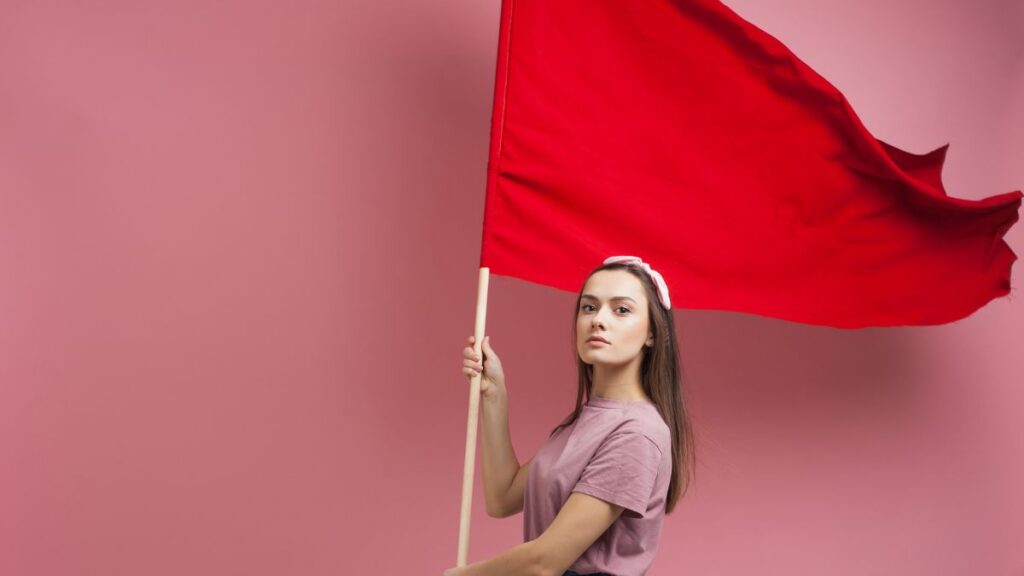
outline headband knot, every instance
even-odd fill
[[[650,265],[642,261],[639,257],[633,256],[612,256],[605,259],[603,264],[617,263],[632,264],[637,266],[647,273],[656,286],[659,298],[663,307],[667,310],[671,310],[671,305],[668,288],[661,274],[651,268]]]

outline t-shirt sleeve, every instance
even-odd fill
[[[638,431],[621,431],[612,434],[604,440],[585,468],[573,491],[587,494],[624,507],[624,514],[639,518],[646,512],[660,465],[661,451],[654,441]]]

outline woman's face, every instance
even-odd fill
[[[593,274],[584,285],[576,320],[577,340],[577,351],[584,364],[622,365],[634,360],[641,352],[645,344],[653,344],[653,335],[648,329],[648,304],[643,285],[640,280],[630,273],[622,270],[602,270]],[[601,336],[607,343],[588,341],[592,336]]]

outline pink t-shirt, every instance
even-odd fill
[[[529,541],[540,536],[552,522],[572,492],[581,492],[624,507],[624,511],[615,521],[568,569],[583,574],[602,571],[615,576],[640,576],[646,573],[654,559],[665,515],[664,509],[672,470],[670,430],[653,403],[620,401],[592,395],[574,423],[560,430],[540,448],[531,463],[524,493],[524,540]]]

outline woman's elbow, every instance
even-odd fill
[[[485,507],[488,516],[494,518],[503,518],[507,516],[504,510],[500,509],[497,505],[492,505],[488,503]]]
[[[536,539],[525,543],[523,546],[529,549],[528,559],[529,557],[527,573],[531,576],[562,576],[564,571],[556,569],[548,560],[539,548]]]

